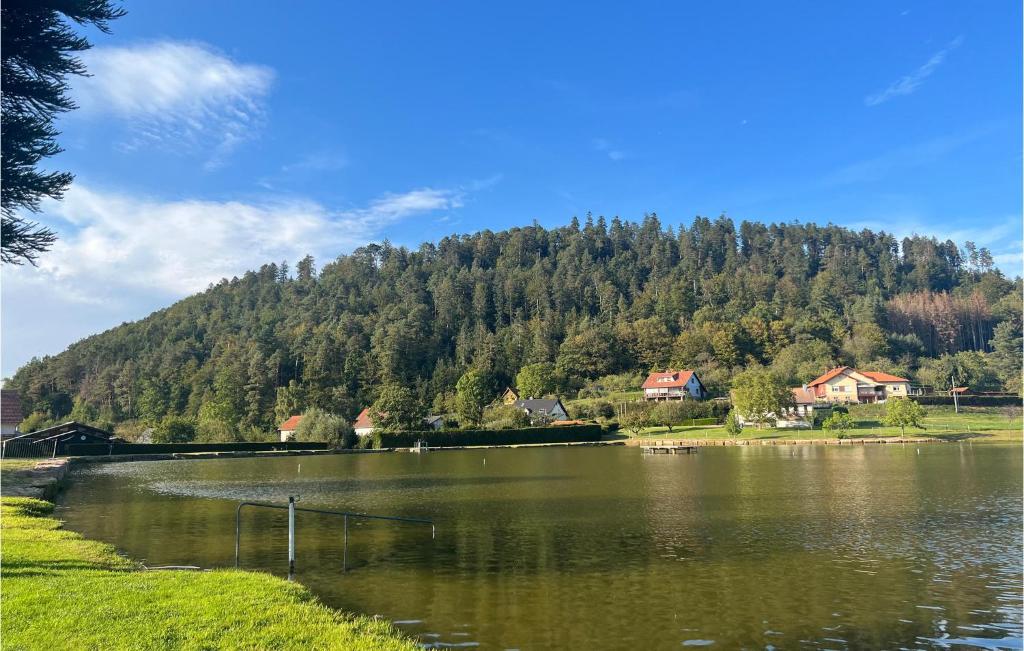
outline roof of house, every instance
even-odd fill
[[[909,379],[882,372],[868,371],[857,371],[861,374],[877,382],[909,382]]]
[[[544,399],[531,398],[527,399],[522,399],[515,401],[514,406],[518,408],[522,408],[528,410],[529,412],[540,411],[550,414],[558,405],[564,411],[566,411],[559,398],[551,399]]]
[[[0,390],[0,422],[4,425],[18,425],[24,418],[19,394],[17,390],[9,389]]]
[[[803,387],[797,387],[791,389],[796,404],[814,404],[816,400],[813,392],[808,389],[804,389]]]
[[[369,407],[362,410],[358,415],[353,425],[353,429],[372,429],[374,426],[369,414]],[[429,415],[423,418],[424,425],[432,425],[438,421],[443,421],[443,415]]]
[[[302,415],[293,415],[285,421],[279,426],[279,430],[284,431],[292,431],[296,430],[302,418]]]
[[[517,398],[519,398],[519,394],[516,388],[509,386],[500,394],[504,396],[508,394],[511,394]]]
[[[808,384],[809,387],[813,387],[827,382],[844,373],[849,370],[854,370],[846,366],[842,366],[831,369]]]
[[[664,372],[659,372],[651,373],[644,382],[642,386],[643,389],[684,387],[694,375],[694,371],[690,370],[671,370]]]
[[[849,372],[855,372],[873,381],[882,383],[889,382],[909,382],[908,379],[881,372],[869,371],[862,371],[846,366],[841,366],[830,370],[807,385],[811,387],[823,384],[842,374]]]
[[[352,426],[356,429],[361,429],[372,428],[373,426],[369,416],[369,409],[368,407],[361,410]]]

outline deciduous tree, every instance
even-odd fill
[[[492,387],[486,375],[480,371],[472,369],[461,376],[456,385],[456,391],[455,402],[456,412],[461,426],[478,426],[482,421],[484,407],[490,402],[493,397]]]
[[[556,383],[556,372],[553,364],[546,362],[525,365],[516,376],[516,387],[522,397],[542,397],[554,391]]]
[[[894,398],[886,401],[886,408],[883,423],[888,426],[901,428],[901,437],[905,435],[905,427],[924,429],[922,422],[926,412],[922,406],[915,401],[904,398]]]
[[[734,407],[745,420],[756,423],[759,428],[778,416],[783,410],[793,405],[793,395],[773,372],[760,367],[754,367],[739,374],[733,379],[731,395]]]
[[[311,408],[303,414],[294,435],[296,441],[326,442],[339,446],[351,447],[355,435],[353,428],[346,419],[341,416],[316,408]]]
[[[401,385],[393,384],[384,386],[378,398],[370,408],[369,417],[374,427],[386,431],[415,431],[423,428],[424,411],[413,391]]]

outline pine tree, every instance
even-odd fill
[[[68,172],[42,171],[38,166],[41,161],[62,151],[56,140],[59,133],[54,126],[56,115],[74,109],[75,105],[68,93],[67,76],[86,74],[84,64],[74,55],[91,47],[87,39],[76,34],[69,23],[94,26],[105,33],[109,33],[109,22],[123,16],[125,12],[108,0],[5,0],[0,9],[0,39],[2,43],[2,99],[0,103],[3,142],[0,199],[2,214],[0,221],[0,260],[11,264],[32,263],[56,241],[56,233],[22,217],[21,211],[38,212],[43,198],[61,199],[74,177]]]

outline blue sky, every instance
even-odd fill
[[[666,224],[689,223],[696,214],[762,221],[811,221],[975,241],[992,249],[1004,271],[1015,276],[1021,268],[1021,8],[1019,2],[954,3],[591,3],[553,7],[548,3],[163,2],[125,2],[129,15],[114,23],[111,36],[96,34],[86,60],[93,77],[72,82],[81,109],[61,119],[63,153],[52,163],[78,176],[63,204],[48,203],[40,220],[58,230],[63,240],[36,268],[3,268],[2,373],[7,376],[32,356],[56,353],[83,336],[138,318],[212,282],[270,261],[294,261],[309,251],[322,261],[382,237],[412,246],[453,233],[539,222],[554,227],[586,212],[635,219],[656,211]]]

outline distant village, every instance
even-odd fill
[[[881,372],[858,370],[844,365],[830,370],[806,385],[789,389],[793,396],[793,405],[776,418],[776,426],[782,428],[811,428],[814,421],[815,408],[830,407],[834,404],[883,403],[889,398],[923,395],[925,389],[912,387],[909,379]],[[709,394],[695,371],[686,369],[650,373],[640,387],[644,402],[695,400],[708,400]],[[560,396],[544,397],[523,397],[515,387],[508,387],[494,401],[522,412],[531,425],[566,426],[584,424],[583,418],[573,418]],[[375,430],[370,414],[370,407],[365,407],[352,424],[356,435],[370,436]],[[302,419],[302,415],[293,415],[279,426],[280,441],[287,441],[292,439]],[[423,418],[423,430],[442,430],[446,422],[444,415],[432,414]],[[717,398],[725,402],[729,398]]]
[[[688,369],[668,369],[652,373],[610,413],[596,413],[582,400],[564,400],[560,395],[523,396],[516,387],[506,387],[487,408],[518,414],[516,421],[523,427],[565,427],[597,422],[603,416],[607,421],[632,409],[648,408],[659,403],[689,401],[718,403],[722,408],[707,413],[725,414],[731,405],[731,396],[711,397],[696,371]],[[882,372],[840,366],[827,371],[807,384],[788,389],[791,399],[784,407],[768,415],[773,426],[782,429],[814,427],[821,419],[821,413],[830,414],[835,405],[883,403],[894,398],[910,398],[930,393],[929,388],[912,385],[909,379]],[[39,446],[51,446],[57,454],[65,444],[124,443],[112,433],[84,423],[70,422],[24,433],[18,428],[25,418],[17,391],[5,389],[0,397],[2,432],[6,455],[8,443],[30,444],[38,451]],[[461,429],[453,414],[428,414],[422,418],[420,426],[409,430],[423,432]],[[374,423],[371,408],[367,405],[350,424],[358,438],[368,437],[382,429]],[[305,414],[295,414],[280,423],[275,437],[282,443],[294,441]],[[955,387],[944,395],[965,394],[970,390],[966,387]],[[747,414],[737,413],[740,424],[753,422]],[[721,415],[713,419],[721,423]],[[144,439],[134,443],[149,443]]]

